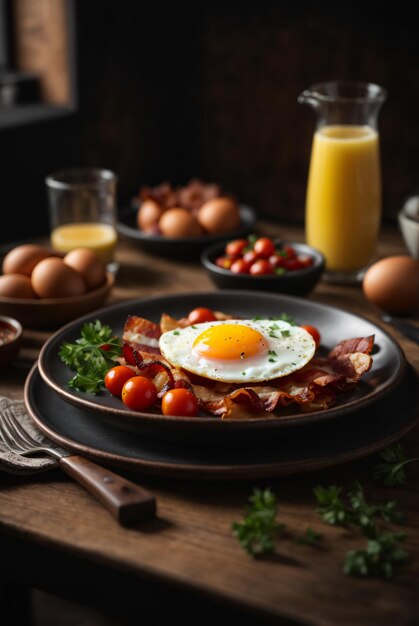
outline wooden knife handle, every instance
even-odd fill
[[[156,500],[154,496],[134,483],[78,455],[73,455],[60,458],[60,467],[69,475],[96,497],[112,514],[121,525],[128,525],[138,521],[154,517],[156,513]]]

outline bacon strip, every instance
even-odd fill
[[[334,371],[341,374],[353,382],[358,382],[363,374],[371,369],[372,363],[372,357],[370,356],[374,343],[374,334],[368,337],[364,337],[348,339],[341,342],[329,353],[328,358]]]
[[[249,414],[258,413],[260,417],[270,416],[274,411],[291,403],[297,403],[305,411],[324,409],[328,408],[334,404],[336,399],[336,390],[342,390],[348,385],[344,376],[313,368],[307,368],[288,376],[270,381],[265,385],[240,387],[236,389],[226,391],[223,386],[217,385],[214,389],[194,384],[195,393],[201,400],[204,410],[211,414],[225,418],[244,418],[244,413]]]
[[[123,357],[128,365],[139,367],[144,359],[142,355],[139,351],[135,349],[132,345],[125,342],[122,347],[122,353]]]
[[[147,319],[136,316],[129,315],[125,323],[122,338],[125,342],[130,344],[135,350],[149,353],[157,355],[161,355],[158,341],[162,333],[159,325]]]

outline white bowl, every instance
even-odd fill
[[[398,215],[399,225],[402,234],[407,248],[412,257],[419,260],[419,196],[413,196],[408,199],[401,210]]]

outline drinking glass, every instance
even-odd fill
[[[112,171],[98,168],[76,168],[56,172],[49,175],[45,180],[48,192],[51,235],[51,244],[54,249],[66,253],[75,248],[84,247],[92,249],[107,267],[108,271],[116,271],[117,265],[114,258],[117,236],[115,225],[116,221],[116,191],[117,177]]]
[[[381,180],[378,123],[378,113],[387,95],[382,87],[371,83],[333,81],[315,85],[299,94],[298,102],[311,105],[318,116],[313,140],[307,188],[305,224],[307,243],[322,252],[326,259],[325,279],[331,282],[352,283],[361,281],[366,269],[374,257],[381,219]]]

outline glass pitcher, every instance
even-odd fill
[[[378,85],[367,83],[335,81],[315,85],[299,95],[298,102],[311,105],[317,113],[317,124],[313,140],[307,188],[305,225],[307,243],[321,251],[326,259],[325,280],[347,283],[359,282],[374,256],[381,218],[381,181],[378,128],[377,121],[379,110],[386,98],[386,91]]]

